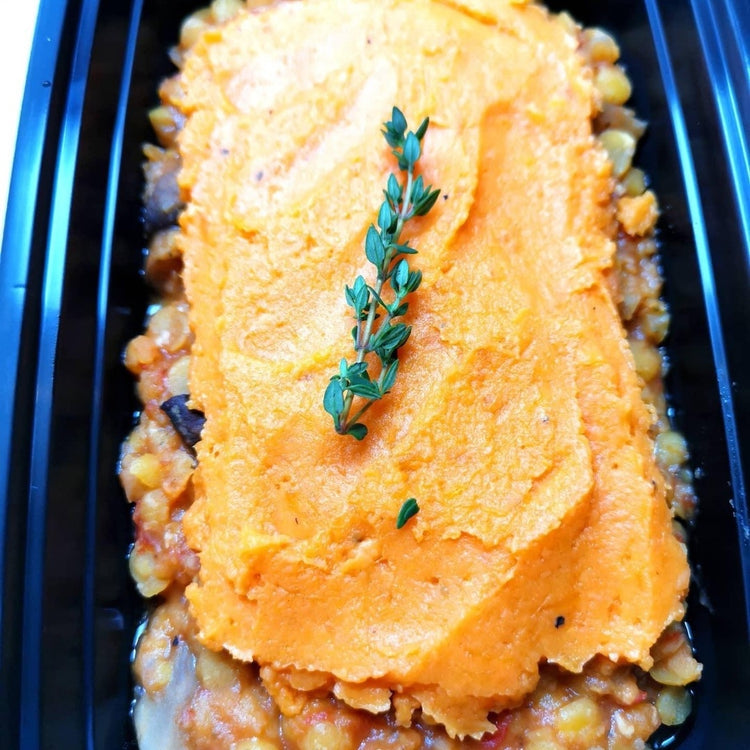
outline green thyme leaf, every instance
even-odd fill
[[[421,155],[421,148],[419,139],[412,132],[407,135],[403,150],[403,157],[406,161],[409,169],[412,169]]]
[[[359,320],[365,319],[369,310],[370,296],[370,291],[368,286],[362,277],[358,275],[353,288],[353,305],[355,312],[355,317]]]
[[[393,360],[384,371],[381,380],[381,391],[382,395],[386,395],[394,385],[398,369],[399,364],[398,360]]]
[[[412,190],[413,202],[415,206],[419,204],[422,200],[425,192],[423,179],[420,174],[414,182]]]
[[[368,363],[363,361],[354,363],[348,366],[348,377],[352,378],[359,376],[363,376],[367,371]]]
[[[420,508],[415,498],[408,498],[402,505],[396,520],[396,528],[400,529],[414,516],[419,512]]]
[[[396,206],[401,201],[402,193],[402,188],[399,184],[395,175],[391,174],[388,179],[387,186],[386,195],[389,199],[392,206]]]
[[[404,302],[397,306],[395,304],[388,309],[392,318],[403,316],[408,310],[409,304]]]
[[[378,304],[384,308],[387,308],[387,304],[383,300],[377,290],[369,286],[369,290]]]
[[[370,225],[365,240],[365,250],[367,259],[374,265],[378,267],[382,265],[385,258],[385,248],[381,237],[373,225]]]
[[[433,207],[439,196],[440,192],[439,190],[434,190],[430,193],[428,187],[428,191],[415,207],[414,211],[415,215],[422,216],[427,214],[432,207]]]
[[[345,287],[345,295],[348,305],[356,309],[355,298],[354,292],[352,288],[347,285]]]
[[[405,287],[408,294],[414,291],[420,286],[422,279],[422,275],[421,271],[418,270],[414,271],[410,271]]]
[[[342,385],[339,377],[335,377],[330,380],[324,395],[324,410],[334,417],[342,412],[344,407],[344,394]]]
[[[397,254],[417,254],[417,251],[413,248],[412,248],[406,243],[404,244],[393,244],[392,246],[395,250]]]
[[[391,232],[394,227],[394,224],[397,219],[397,216],[391,208],[388,201],[384,201],[381,206],[378,217],[378,226],[384,231]]]
[[[356,423],[351,425],[346,428],[346,434],[351,435],[360,441],[364,439],[368,432],[367,428],[364,424]]]
[[[393,126],[396,130],[401,136],[403,139],[403,135],[408,127],[406,119],[402,112],[398,107],[394,106],[392,109],[392,122]]]
[[[404,287],[407,283],[409,278],[409,268],[408,263],[404,258],[397,263],[392,278],[392,285],[394,285],[394,290]]]
[[[381,398],[381,392],[377,383],[369,382],[353,382],[348,385],[348,390],[356,396],[360,396],[364,398],[376,400]]]
[[[380,329],[370,342],[371,351],[384,350],[393,350],[402,346],[410,336],[411,328],[402,323],[385,327]]]
[[[429,125],[429,117],[426,117],[422,122],[417,130],[415,134],[420,141],[422,140],[426,132]]]

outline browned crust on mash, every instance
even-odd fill
[[[181,439],[160,405],[173,396],[188,393],[193,338],[182,280],[181,230],[171,225],[152,234],[146,266],[147,276],[159,293],[159,309],[151,316],[145,333],[129,343],[125,363],[138,379],[138,392],[144,406],[139,423],[122,449],[121,478],[129,500],[135,504],[136,541],[129,563],[141,594],[161,598],[140,641],[134,668],[141,693],[135,719],[145,750],[162,742],[146,726],[160,711],[171,714],[160,721],[176,724],[175,747],[245,750],[277,748],[502,748],[640,748],[660,723],[680,724],[690,711],[690,695],[685,686],[701,675],[681,623],[670,624],[639,666],[594,655],[579,673],[541,662],[537,686],[523,698],[487,706],[479,732],[458,722],[449,733],[420,709],[420,700],[407,690],[385,691],[377,683],[369,693],[320,673],[281,669],[233,660],[225,651],[213,651],[217,641],[200,635],[183,593],[200,572],[199,558],[186,541],[182,518],[195,501],[195,454]],[[577,46],[577,53],[593,82],[595,110],[591,128],[611,161],[611,236],[617,245],[612,272],[607,275],[608,290],[617,304],[645,401],[654,416],[649,432],[676,538],[685,542],[684,525],[695,507],[684,439],[669,426],[662,384],[664,361],[659,347],[666,335],[669,316],[660,297],[661,286],[654,233],[659,208],[642,172],[632,165],[633,152],[644,127],[624,105],[630,93],[630,82],[616,62],[620,52],[611,37],[599,30],[581,30],[564,14],[553,19]],[[179,79],[171,79],[161,86],[162,105],[151,113],[161,147],[146,146],[147,215],[166,222],[178,212],[176,177],[181,162],[176,138],[184,126]],[[220,29],[240,8],[240,2],[219,1],[187,20],[173,58],[179,68],[192,45],[213,28]],[[564,630],[566,617],[559,615],[553,626]],[[454,737],[469,732],[477,739]]]

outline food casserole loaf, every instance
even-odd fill
[[[221,17],[227,2],[186,23],[177,57],[183,72],[162,86],[163,108],[153,114],[167,149],[149,149],[147,211],[156,226],[176,209],[175,170],[186,206],[177,229],[158,230],[147,261],[165,296],[146,333],[129,345],[125,362],[139,376],[144,415],[123,451],[122,480],[136,507],[137,542],[130,563],[142,593],[167,597],[143,637],[135,667],[152,704],[172,689],[177,654],[196,653],[196,675],[178,707],[184,742],[202,748],[197,696],[207,690],[270,694],[275,705],[262,727],[229,723],[227,748],[252,737],[311,745],[294,734],[295,721],[351,746],[375,747],[376,733],[390,732],[392,746],[493,740],[496,746],[639,747],[674,704],[683,719],[688,696],[680,687],[700,674],[679,624],[689,576],[681,531],[671,516],[689,517],[693,503],[681,437],[667,428],[657,346],[667,331],[652,238],[656,200],[630,162],[641,124],[622,106],[630,90],[611,38],[526,3],[353,2],[333,37],[330,23],[341,4],[307,0]],[[334,434],[320,400],[346,339],[347,315],[341,288],[363,265],[362,241],[392,159],[377,130],[396,100],[414,120],[432,116],[423,158],[425,177],[443,189],[442,199],[415,231],[424,283],[411,307],[414,327],[393,392],[371,411],[371,433],[361,444]],[[188,394],[207,419],[194,461],[160,407],[168,398]],[[420,496],[420,512],[406,527],[397,529],[394,520],[406,493]],[[260,674],[209,651],[207,646],[260,665]],[[158,661],[153,644],[167,638],[176,658]],[[180,597],[186,584],[191,615]]]

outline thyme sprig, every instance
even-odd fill
[[[405,225],[413,217],[426,215],[434,205],[441,191],[425,185],[422,176],[414,176],[415,168],[422,152],[421,144],[429,124],[429,118],[425,118],[415,132],[410,131],[405,117],[397,107],[393,107],[391,120],[385,123],[382,132],[396,159],[400,171],[407,173],[402,185],[393,173],[389,176],[377,219],[378,229],[371,224],[366,234],[364,246],[367,259],[377,269],[375,285],[369,285],[361,275],[356,278],[353,285],[345,288],[346,303],[353,308],[356,324],[352,330],[356,360],[350,364],[345,358],[341,360],[338,373],[330,378],[323,400],[324,409],[332,416],[336,432],[362,440],[368,433],[367,427],[359,420],[374,402],[384,397],[393,387],[398,369],[398,351],[410,337],[411,327],[395,319],[404,316],[408,309],[407,296],[418,288],[422,279],[421,271],[411,269],[405,256],[416,254],[416,250],[400,238]],[[380,366],[378,377],[371,376],[369,354],[374,354]],[[364,403],[351,414],[355,396],[364,399]],[[384,299],[384,285],[390,281],[390,303]]]

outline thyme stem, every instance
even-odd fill
[[[405,225],[413,216],[425,216],[437,201],[440,191],[424,184],[421,176],[414,179],[415,166],[421,155],[421,143],[429,124],[429,117],[425,119],[415,132],[409,131],[405,117],[398,108],[394,106],[391,121],[384,123],[383,135],[397,160],[399,169],[407,175],[402,186],[394,174],[390,174],[378,216],[379,230],[370,224],[365,240],[365,252],[368,259],[377,269],[375,287],[368,285],[360,275],[352,287],[346,286],[346,301],[354,309],[356,325],[352,332],[356,357],[352,365],[342,358],[338,373],[331,378],[323,399],[324,409],[331,415],[337,433],[351,435],[360,441],[367,435],[367,427],[358,421],[374,402],[387,394],[394,384],[398,367],[398,351],[409,338],[411,327],[393,320],[405,314],[408,309],[405,297],[419,287],[422,277],[421,271],[410,270],[406,256],[417,252],[406,243],[399,243]],[[374,353],[381,364],[376,381],[370,376],[368,353]],[[390,280],[394,300],[389,303],[383,299],[385,282]],[[350,417],[354,397],[365,398],[365,403]],[[374,324],[382,307],[384,314],[376,330]]]

